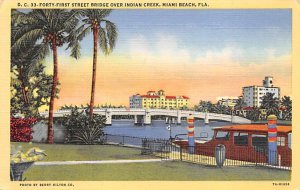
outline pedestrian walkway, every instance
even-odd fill
[[[160,162],[163,160],[161,159],[145,159],[141,160],[106,160],[88,161],[58,161],[40,162],[35,162],[34,165],[42,166],[59,165],[70,165],[87,164],[112,164],[129,163],[139,163],[156,162]]]

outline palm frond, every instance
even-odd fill
[[[40,45],[36,45],[33,49],[32,54],[32,59],[33,59],[37,62],[44,60],[49,53],[50,53],[50,49],[48,44],[38,44]]]
[[[80,57],[80,50],[81,48],[79,42],[90,32],[90,28],[85,26],[87,24],[82,24],[78,29],[71,31],[70,35],[67,37],[68,45],[66,49],[71,49],[71,56],[77,59]]]
[[[76,18],[72,18],[74,19],[68,20],[68,21],[63,23],[62,25],[63,27],[62,26],[61,30],[66,32],[68,33],[75,29],[79,22],[78,21]]]
[[[115,24],[111,22],[106,20],[106,28],[107,36],[109,45],[110,53],[113,50],[116,44],[117,39],[118,37],[117,28]]]
[[[78,37],[77,37],[80,42],[84,37],[85,37],[91,32],[90,27],[86,27],[85,30],[84,28],[80,34],[78,34]]]
[[[43,30],[39,28],[34,28],[36,29],[30,30],[29,31],[19,35],[22,35],[16,39],[14,45],[13,43],[11,48],[13,49],[17,48],[16,49],[26,48],[26,43],[29,42],[35,42],[39,39],[40,39],[43,34]]]
[[[77,26],[79,22],[78,15],[79,17],[79,13],[75,11],[65,11],[61,10],[56,14],[58,14],[55,18],[56,22],[54,27],[57,28],[59,28],[59,32],[65,32],[69,33],[74,30]]]
[[[28,23],[33,22],[34,20],[34,18],[33,18],[29,15],[25,13],[19,11],[15,9],[12,9],[11,12],[11,21],[13,24]]]
[[[80,50],[81,46],[80,48],[80,44],[77,40],[76,44],[75,42],[71,49],[71,53],[70,56],[76,58],[74,59],[79,59],[81,55]]]
[[[100,10],[96,10],[97,17],[100,21],[101,20],[106,17],[109,16],[112,11],[111,9],[98,9]]]
[[[48,24],[47,21],[47,16],[44,11],[44,9],[34,9],[33,11],[29,13],[30,16],[35,19],[42,23],[43,25],[47,25]]]
[[[14,41],[19,38],[23,35],[33,30],[40,29],[42,29],[42,26],[40,24],[36,23],[34,24],[24,24],[13,27],[12,28],[12,37],[11,37],[13,40]]]
[[[86,28],[86,24],[83,24],[80,26],[75,30],[74,29],[70,32],[68,38],[67,36],[67,40],[71,42],[71,43],[76,40],[77,40],[81,41],[90,31],[89,29],[91,28],[87,27]]]
[[[84,14],[85,10],[83,9],[74,9],[70,11],[68,17],[65,21],[66,22],[67,22],[72,19],[76,18],[76,19],[80,20],[80,16],[81,18]]]
[[[104,29],[100,27],[99,30],[98,36],[99,44],[99,45],[101,49],[105,55],[109,54],[109,46],[108,41],[106,35],[106,33]]]

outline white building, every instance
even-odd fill
[[[247,106],[254,107],[260,107],[260,106],[262,102],[262,97],[268,93],[273,93],[274,95],[274,97],[280,98],[280,88],[278,87],[274,87],[273,82],[273,77],[271,76],[266,76],[264,80],[263,81],[263,86],[255,86],[257,85],[251,86],[243,87],[243,99]]]

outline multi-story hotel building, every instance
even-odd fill
[[[260,106],[262,102],[262,97],[268,93],[273,93],[274,95],[274,97],[280,98],[280,88],[278,87],[274,87],[273,81],[273,77],[271,76],[266,76],[264,81],[263,79],[263,86],[255,86],[257,85],[251,86],[243,87],[243,99],[247,106],[252,107],[260,107]]]
[[[148,91],[146,95],[142,95],[138,94],[132,95],[129,99],[130,108],[153,108],[172,109],[178,109],[186,107],[188,107],[189,101],[189,97],[185,96],[166,96],[164,90],[160,90],[156,92],[154,91]]]

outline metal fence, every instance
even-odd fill
[[[281,169],[291,170],[292,158],[292,153],[291,149],[287,150],[281,148],[276,152],[269,151],[267,146],[260,146],[250,147],[246,146],[234,147],[228,147],[221,151],[216,151],[217,148],[212,146],[191,146],[174,144],[170,139],[162,139],[146,138],[129,136],[106,134],[102,138],[103,144],[111,144],[132,147],[141,149],[141,154],[153,155],[166,160],[174,160],[195,163],[207,166],[260,166]]]
[[[281,150],[276,152],[268,151],[267,147],[257,147],[254,149],[251,147],[242,147],[238,150],[233,148],[228,148],[223,151],[216,151],[216,147],[182,146],[176,145],[168,141],[155,141],[147,139],[143,139],[143,145],[142,154],[151,154],[162,158],[163,159],[175,160],[193,163],[209,166],[261,166],[273,168],[291,170],[291,151],[285,151]]]
[[[128,136],[120,135],[104,134],[102,138],[103,143],[108,144],[112,144],[125,146],[141,148],[143,147],[143,142],[147,140],[152,141],[160,141],[158,142],[169,141],[165,139],[154,139],[152,138]]]

